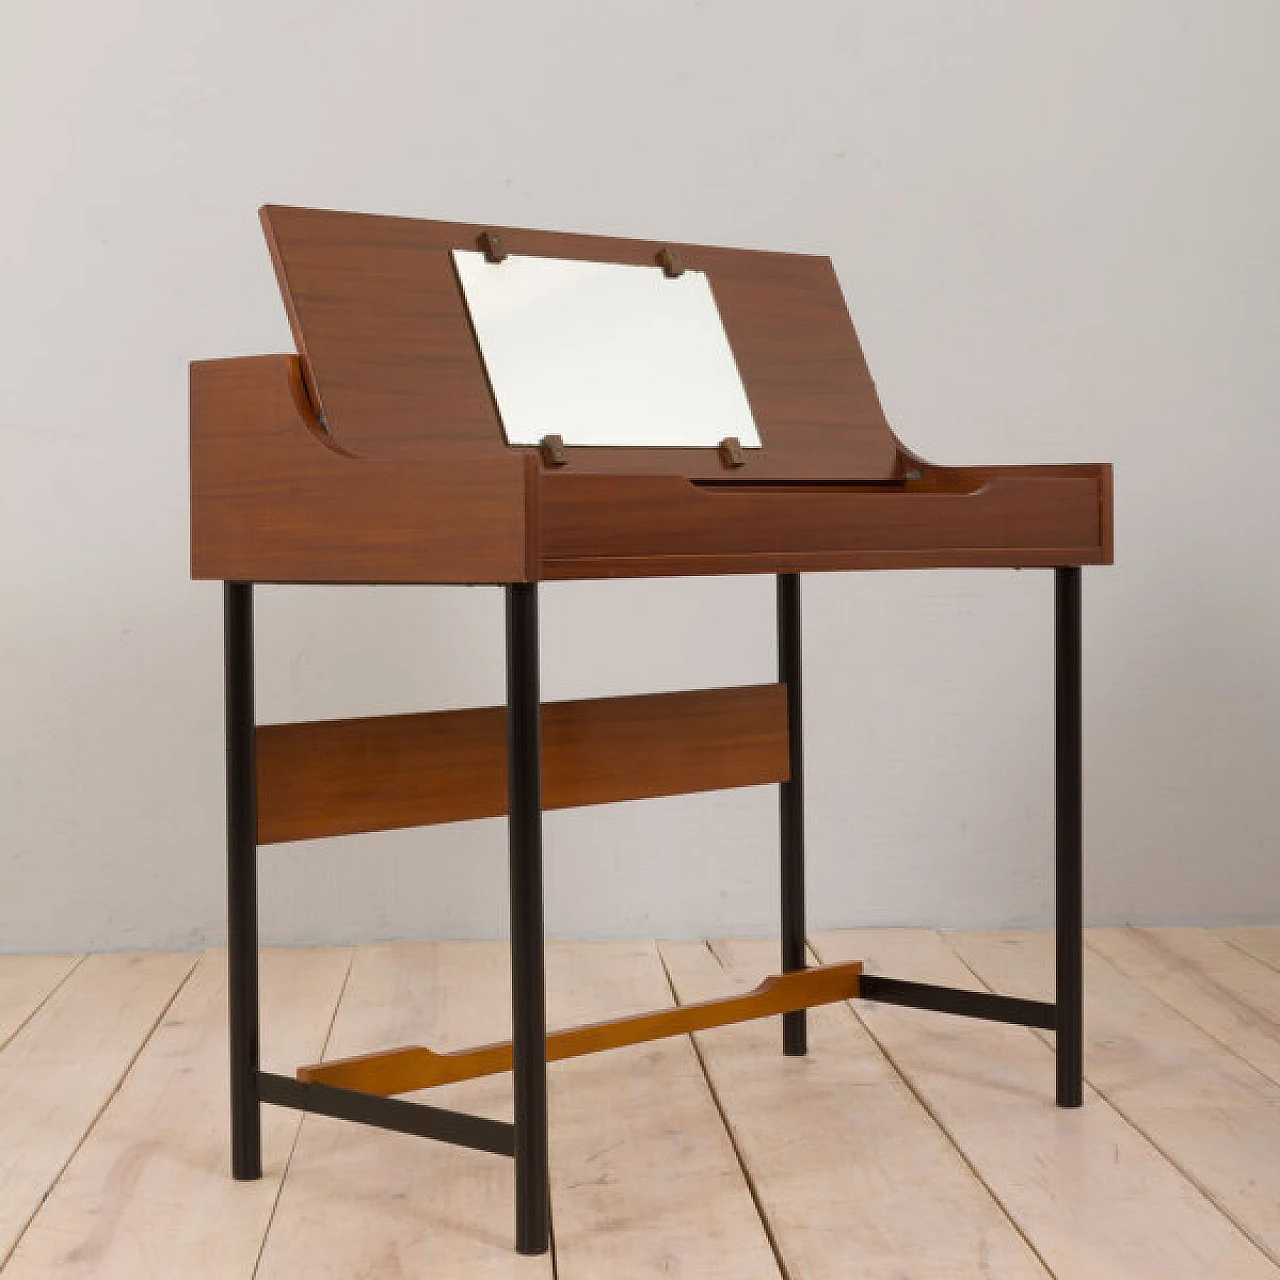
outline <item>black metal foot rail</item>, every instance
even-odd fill
[[[513,1124],[418,1103],[413,1103],[326,1085],[301,1082],[293,1078],[266,1072],[258,1072],[258,1100],[266,1103],[433,1139],[499,1155],[515,1156],[515,1129]]]
[[[860,984],[860,998],[872,1001],[948,1013],[955,1015],[1023,1026],[1054,1030],[1056,1026],[1056,1007],[1054,1003],[1037,1001],[943,986],[902,980],[863,973]]]

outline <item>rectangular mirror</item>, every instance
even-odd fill
[[[661,268],[514,255],[492,263],[480,252],[453,250],[453,256],[508,444],[538,445],[547,435],[559,435],[567,446],[714,447],[735,436],[744,448],[760,448],[760,438],[706,274],[690,270],[669,279]]]

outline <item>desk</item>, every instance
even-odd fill
[[[1058,1105],[1081,1105],[1081,566],[1112,562],[1111,470],[1106,464],[943,468],[916,456],[888,427],[829,259],[270,206],[261,213],[298,352],[192,365],[192,576],[224,582],[233,1176],[260,1177],[260,1104],[285,1105],[515,1157],[518,1250],[535,1254],[548,1248],[546,1061],[759,1016],[783,1015],[782,1052],[805,1053],[805,1008],[855,997],[1055,1030]],[[911,983],[844,965],[805,969],[801,575],[811,571],[958,568],[1050,568],[1056,576],[1056,1000],[1038,1002]],[[500,815],[509,822],[513,1039],[451,1055],[407,1045],[340,1062],[303,1065],[293,1078],[261,1071],[258,1052],[256,859],[261,844]],[[544,1011],[542,809],[765,783],[780,786],[780,972],[746,996],[547,1035]],[[759,432],[761,448],[577,447],[508,444],[452,253],[480,249],[495,263],[508,254],[706,273]],[[286,725],[257,725],[253,691],[252,587],[257,583],[494,583],[506,592],[507,703],[504,707]],[[769,685],[542,704],[539,692],[538,586],[543,581],[731,573],[773,574],[777,584],[778,682]],[[511,1070],[516,1120],[508,1124],[403,1101],[394,1095],[448,1080]]]

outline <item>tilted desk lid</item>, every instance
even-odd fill
[[[507,254],[646,266],[660,274],[659,255],[673,249],[684,266],[708,277],[764,446],[747,457],[748,474],[761,477],[882,479],[894,474],[899,449],[884,417],[829,258],[276,207],[266,207],[262,216],[297,344],[330,433],[342,446],[361,456],[429,458],[445,442],[491,453],[508,450],[450,251],[479,249],[485,232],[497,232]],[[724,470],[714,450],[591,448],[572,452],[574,471],[608,474],[720,476]]]

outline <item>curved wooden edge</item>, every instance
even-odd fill
[[[859,995],[863,964],[848,962],[768,977],[749,993],[562,1030],[547,1035],[546,1058],[550,1062],[854,998]],[[506,1041],[443,1054],[418,1045],[301,1067],[296,1071],[299,1080],[385,1096],[390,1096],[512,1069],[512,1045]]]
[[[525,463],[515,454],[486,457],[472,447],[442,445],[433,461],[379,461],[355,456],[325,433],[310,402],[299,357],[284,355],[197,362],[191,366],[191,544],[193,577],[261,582],[511,582],[526,578]]]

